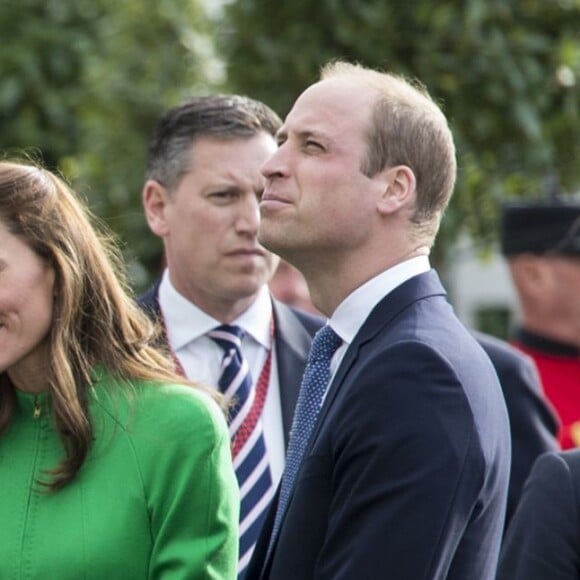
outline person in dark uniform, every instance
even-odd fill
[[[511,340],[514,346],[532,357],[538,368],[546,397],[554,407],[561,422],[559,441],[563,449],[580,446],[580,200],[577,196],[546,200],[505,204],[502,211],[501,240],[502,251],[507,260],[521,308],[521,322]]]
[[[479,332],[473,332],[474,336],[490,358],[500,381],[509,417],[512,454],[505,525],[506,529],[520,500],[524,484],[536,459],[543,453],[558,450],[557,434],[559,427],[559,422],[551,406],[544,395],[536,366],[531,358],[499,338]]]

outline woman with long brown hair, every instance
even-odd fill
[[[170,359],[154,347],[155,329],[129,296],[120,267],[121,262],[111,240],[93,229],[89,212],[61,178],[30,163],[0,161],[0,490],[0,578],[117,579],[226,579],[236,577],[238,492],[231,460],[226,422],[213,394],[176,376]]]

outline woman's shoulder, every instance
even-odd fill
[[[139,406],[150,407],[156,412],[168,412],[172,419],[182,416],[189,419],[196,417],[213,421],[219,420],[220,424],[225,420],[223,411],[209,393],[199,387],[192,385],[173,383],[165,383],[145,381],[139,381],[136,385],[136,391]]]
[[[193,385],[136,379],[129,380],[117,378],[107,374],[102,374],[99,380],[92,389],[95,406],[100,409],[123,427],[132,426],[146,426],[150,424],[160,429],[171,428],[173,432],[182,425],[188,428],[195,427],[211,428],[211,431],[222,431],[227,428],[223,411],[208,392],[201,388]]]
[[[137,380],[122,380],[112,377],[107,377],[93,386],[91,408],[95,437],[94,458],[113,457],[121,458],[124,470],[135,469],[142,482],[147,496],[158,500],[168,488],[167,478],[171,478],[172,482],[186,480],[204,469],[214,472],[231,465],[231,458],[229,434],[224,414],[212,397],[201,389],[185,384]]]

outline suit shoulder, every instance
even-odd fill
[[[324,317],[312,314],[302,310],[287,305],[275,299],[273,301],[275,314],[279,324],[283,326],[287,324],[297,323],[307,331],[309,335],[313,336],[327,321]]]
[[[580,507],[577,499],[580,495],[580,448],[566,451],[548,451],[539,456],[535,461],[524,489],[524,494],[528,494],[526,510],[528,514],[538,518],[537,512],[550,510],[549,503],[545,505],[545,498],[549,496],[553,508],[555,504]]]
[[[561,477],[563,471],[568,471],[573,480],[580,486],[580,449],[572,449],[564,451],[553,451],[544,454],[538,459],[536,469],[539,471],[548,473],[553,476],[559,473]]]
[[[471,332],[474,337],[481,346],[492,359],[501,359],[505,358],[509,360],[520,361],[528,360],[526,356],[518,351],[507,342],[495,336],[472,330]]]
[[[143,293],[136,297],[135,301],[139,307],[143,309],[151,318],[155,319],[158,314],[158,305],[157,300],[159,289],[160,280],[157,280],[152,286]]]
[[[519,351],[508,343],[496,337],[476,332],[473,334],[490,359],[500,377],[503,375],[508,377],[521,376],[529,386],[534,386],[534,390],[541,391],[539,376],[534,362],[529,356],[524,353]]]
[[[313,334],[323,326],[325,325],[326,319],[322,317],[303,311],[297,309],[291,308],[293,312],[303,325],[309,332],[309,333]]]

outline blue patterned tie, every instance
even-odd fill
[[[280,527],[294,484],[295,479],[299,469],[317,419],[330,378],[330,365],[332,357],[342,342],[341,338],[334,332],[330,326],[326,325],[316,333],[312,343],[307,365],[305,369],[295,413],[282,481],[276,516],[268,550],[268,556],[272,549]]]
[[[232,440],[241,433],[245,439],[240,449],[234,455],[234,466],[241,494],[240,521],[240,546],[238,570],[238,578],[243,579],[265,517],[266,512],[274,492],[272,478],[267,455],[261,419],[258,419],[250,434],[242,433],[245,420],[249,417],[254,398],[255,390],[252,386],[248,365],[241,355],[241,340],[244,333],[240,327],[231,325],[222,325],[209,332],[208,336],[218,344],[224,351],[221,369],[221,374],[218,385],[227,400],[233,402],[229,415],[229,427]]]

